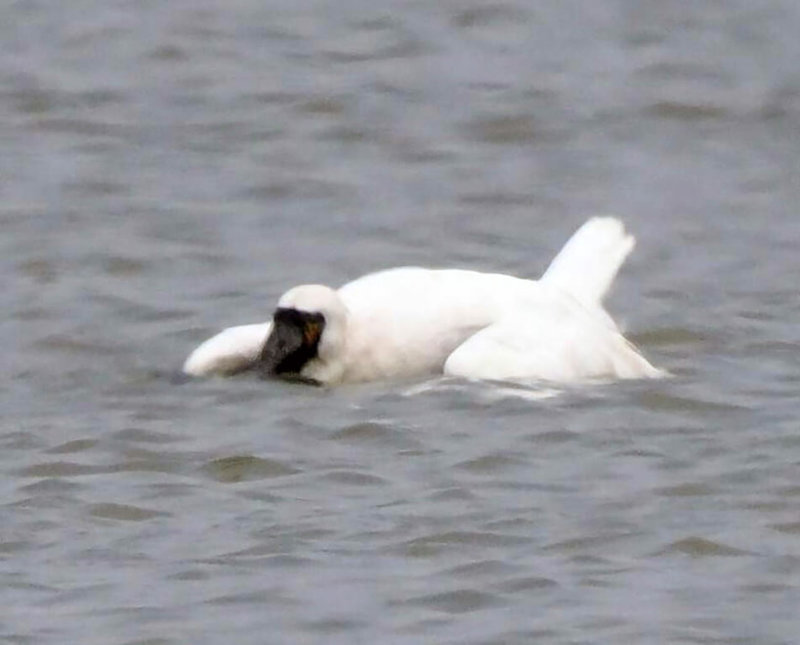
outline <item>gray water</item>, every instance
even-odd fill
[[[495,2],[95,1],[3,3],[0,25],[0,248],[3,365],[0,407],[0,642],[12,644],[424,643],[439,644],[544,643],[794,644],[800,637],[800,295],[800,6],[793,0]],[[544,399],[526,388],[443,380],[322,389],[245,377],[177,383],[170,377],[194,345],[226,325],[264,320],[285,288],[308,281],[337,285],[377,268],[411,264],[468,267],[536,277],[571,232],[593,213],[620,215],[639,240],[607,305],[651,360],[676,375],[669,381],[568,388]]]

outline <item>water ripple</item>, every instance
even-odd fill
[[[282,477],[298,473],[300,470],[281,460],[262,458],[251,455],[236,455],[212,460],[205,465],[202,470],[212,478],[223,483],[235,483],[245,481]]]
[[[680,554],[698,558],[721,556],[739,556],[748,555],[747,551],[741,550],[720,542],[697,536],[692,536],[678,540],[667,545],[663,550],[659,551],[656,555],[661,555]]]
[[[163,512],[131,505],[112,503],[99,503],[89,506],[89,514],[94,517],[105,519],[137,522],[147,520],[158,517],[164,517],[170,515]]]

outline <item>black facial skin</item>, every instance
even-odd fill
[[[317,357],[319,341],[325,325],[325,320],[323,314],[306,312],[285,308],[278,308],[273,317],[273,326],[262,350],[257,367],[262,377],[298,375],[307,362]]]

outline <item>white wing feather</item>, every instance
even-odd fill
[[[257,361],[265,340],[271,328],[271,322],[230,327],[205,341],[192,352],[186,360],[183,366],[183,372],[192,376],[225,375],[231,375],[249,368]]]
[[[652,366],[616,328],[577,309],[580,305],[575,304],[575,309],[561,309],[555,306],[547,309],[519,311],[484,329],[469,338],[450,355],[444,366],[444,374],[474,379],[491,379],[496,380],[527,379],[566,383],[598,379],[653,378],[663,376],[662,372]]]
[[[612,217],[596,217],[589,220],[574,233],[551,263],[541,278],[542,282],[555,286],[570,294],[583,303],[589,305],[596,305],[602,302],[620,268],[635,245],[634,237],[626,233],[622,222]]]

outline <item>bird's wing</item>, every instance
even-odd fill
[[[601,304],[621,266],[635,245],[634,237],[626,233],[624,226],[620,220],[612,217],[593,217],[576,231],[553,260],[541,278],[541,282],[557,287],[588,306]]]
[[[589,311],[581,311],[577,302],[574,307],[555,302],[552,306],[535,309],[520,309],[471,336],[448,357],[444,367],[445,374],[474,379],[527,379],[566,383],[606,378],[640,378],[661,376],[661,372],[652,366],[620,332],[606,323],[605,319]]]
[[[183,366],[183,372],[192,376],[223,375],[229,375],[249,369],[255,364],[258,359],[265,340],[269,333],[272,322],[235,326],[226,329],[202,343],[187,358]]]

